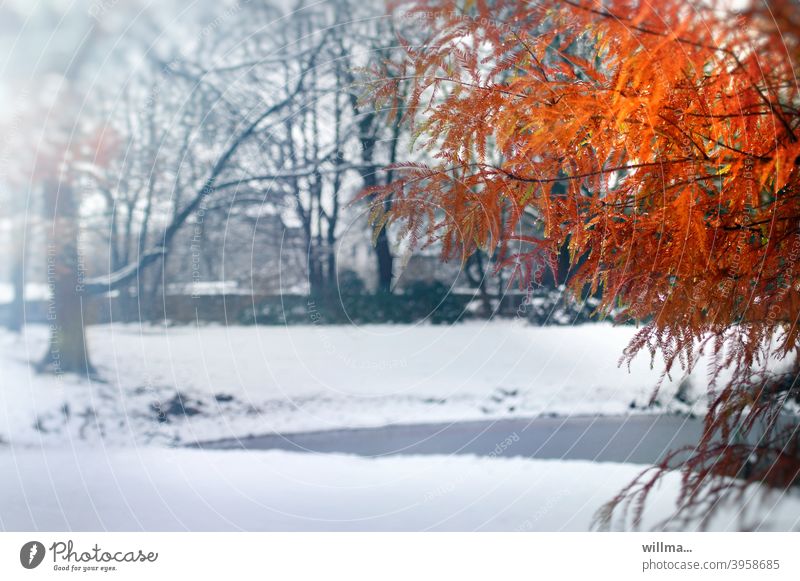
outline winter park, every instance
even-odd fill
[[[0,532],[369,531],[561,532],[614,531],[799,531],[800,524],[800,6],[790,1],[406,0],[383,2],[280,0],[70,0],[6,0],[0,11]]]

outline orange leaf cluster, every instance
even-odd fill
[[[713,3],[565,0],[409,0],[391,5],[395,17],[423,19],[426,38],[414,42],[404,38],[413,90],[406,111],[419,142],[432,155],[432,164],[398,166],[399,180],[376,191],[376,223],[401,220],[414,240],[441,241],[445,256],[465,258],[479,248],[499,252],[513,268],[545,260],[567,246],[577,268],[569,283],[575,293],[602,292],[602,309],[648,324],[629,350],[663,351],[669,368],[677,360],[692,366],[692,345],[712,337],[719,358],[725,341],[736,340],[727,362],[746,369],[763,358],[763,348],[776,337],[783,354],[797,345],[800,296],[800,91],[795,63],[800,62],[800,15],[790,0],[778,0],[737,12]],[[391,98],[402,78],[381,83],[375,99]],[[383,215],[381,200],[393,199],[391,214]],[[529,217],[541,226],[532,232]]]

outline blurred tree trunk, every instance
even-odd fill
[[[388,294],[392,293],[393,271],[393,255],[385,226],[378,233],[375,239],[374,249],[378,274],[377,291]],[[363,169],[360,171],[364,190],[378,185],[377,172],[377,166],[374,160],[376,143],[374,138],[361,137]],[[362,135],[367,132],[372,121],[370,117],[365,116],[360,125]],[[387,212],[391,203],[387,201],[385,205]]]
[[[375,250],[378,263],[378,287],[381,292],[391,293],[394,276],[393,271],[394,259],[386,226],[380,230],[376,239]],[[392,128],[389,148],[388,165],[396,164],[397,160],[397,150],[402,130],[401,113],[399,109],[392,123]],[[389,212],[392,206],[392,198],[387,198],[384,203],[384,211]],[[390,170],[386,176],[386,184],[391,183],[394,178],[394,171]]]
[[[57,117],[46,121],[42,129],[48,136],[53,138],[55,147],[63,150],[62,156],[38,159],[36,173],[46,177],[42,178],[45,226],[47,230],[46,277],[50,295],[47,314],[50,334],[47,352],[37,367],[41,371],[57,374],[72,373],[91,377],[95,372],[88,355],[84,326],[83,275],[80,271],[79,236],[80,203],[79,194],[61,167],[70,170],[70,146],[74,144],[77,125],[68,126],[77,117],[75,104],[83,101],[74,91],[74,85],[82,68],[86,65],[102,29],[89,21],[87,33],[73,51],[59,51],[43,53],[42,57],[51,61],[54,70],[63,71],[63,82],[58,96],[61,108]],[[63,136],[69,136],[68,140],[62,141]],[[65,61],[64,54],[71,54]]]
[[[20,332],[25,319],[25,275],[26,233],[26,222],[21,215],[17,213],[17,218],[14,222],[11,235],[12,245],[11,258],[13,262],[12,267],[11,280],[14,294],[8,315],[7,328],[13,332]]]
[[[81,277],[79,272],[78,221],[78,206],[74,189],[62,181],[46,183],[47,210],[52,212],[47,218],[48,237],[47,244],[47,282],[51,295],[48,306],[47,318],[50,329],[50,335],[47,353],[39,365],[39,370],[57,374],[72,373],[83,375],[94,375],[94,369],[89,359],[84,330],[84,306],[82,298]]]
[[[377,237],[375,245],[375,251],[378,269],[378,290],[388,294],[392,292],[393,272],[393,257],[385,226],[380,231]]]
[[[484,256],[483,251],[478,250],[468,258],[464,271],[465,275],[472,286],[478,289],[481,303],[481,315],[487,319],[491,319],[495,314],[495,308],[492,304],[492,299],[488,292],[487,285],[488,279],[484,262]],[[503,295],[499,295],[497,307],[499,310]]]

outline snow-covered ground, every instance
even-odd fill
[[[37,375],[29,364],[44,353],[47,337],[45,327],[30,327],[22,337],[0,332],[0,530],[588,530],[596,511],[645,467],[597,462],[441,455],[362,458],[339,454],[303,454],[275,451],[206,451],[186,449],[183,444],[220,438],[394,424],[558,415],[703,410],[701,383],[674,399],[682,376],[664,382],[657,407],[647,406],[660,373],[645,356],[636,360],[630,371],[615,364],[635,329],[605,325],[536,328],[517,321],[441,326],[168,327],[121,325],[90,327],[87,338],[99,381]],[[771,498],[758,508],[748,505],[745,522],[734,507],[721,512],[712,525],[720,530],[758,527],[785,530],[800,527],[800,498]],[[644,528],[671,516],[679,476],[670,475],[649,501]],[[704,378],[704,364],[695,373]]]
[[[106,443],[169,444],[249,435],[385,425],[395,423],[439,422],[548,414],[620,414],[645,410],[660,375],[644,354],[635,361],[630,371],[616,364],[635,329],[602,324],[573,327],[533,327],[521,322],[510,321],[439,326],[168,327],[131,325],[91,326],[88,335],[92,358],[102,380],[90,382],[36,375],[28,364],[45,352],[46,328],[33,326],[23,337],[0,333],[0,442],[62,444],[77,440],[97,441],[102,434]],[[655,411],[687,410],[689,406],[672,398],[682,377],[678,375],[664,383]],[[698,400],[694,410],[702,412],[703,399]],[[702,364],[694,374],[705,377]]]
[[[0,530],[120,530],[127,531],[280,530],[334,530],[587,531],[598,508],[610,499],[643,468],[634,465],[469,457],[401,457],[369,459],[338,455],[317,455],[280,452],[218,452],[152,448],[107,451],[93,449],[20,451],[0,454],[0,472],[3,482],[0,497]],[[748,528],[790,530],[799,526],[800,500],[773,495],[756,505],[723,509],[712,523],[714,529]],[[671,516],[678,485],[678,475],[668,478],[650,499],[642,526],[646,530]]]

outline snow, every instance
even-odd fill
[[[0,382],[8,388],[0,389],[0,441],[60,443],[69,439],[124,441],[170,443],[263,434],[388,425],[396,423],[442,422],[522,416],[589,414],[623,414],[646,407],[660,374],[644,355],[633,362],[630,372],[616,363],[635,329],[601,324],[572,327],[533,327],[519,321],[451,325],[243,327],[239,326],[169,327],[113,324],[88,328],[91,357],[103,381],[83,382],[71,377],[55,378],[35,374],[26,362],[37,360],[44,351],[48,333],[44,327],[31,327],[22,338],[0,333]],[[681,376],[666,381],[660,396],[661,407],[649,411],[688,410],[686,404],[672,400]],[[702,412],[703,400],[698,399],[694,410]],[[703,364],[695,373],[704,378]]]
[[[242,295],[250,295],[252,290],[245,288],[239,288],[238,281],[196,281],[189,283],[173,283],[167,285],[167,295],[202,296]]]
[[[51,294],[49,286],[43,283],[25,283],[25,297],[27,301],[45,301],[49,300]],[[0,283],[0,304],[6,304],[11,303],[14,299],[14,288],[12,284],[6,283]]]
[[[640,472],[642,466],[557,461],[461,457],[402,457],[366,459],[340,455],[315,455],[283,452],[218,452],[148,448],[138,449],[105,449],[38,450],[13,448],[0,454],[0,473],[5,474],[0,504],[0,529],[8,531],[34,530],[69,531],[184,531],[332,531],[588,531],[596,510]],[[758,519],[748,520],[754,506],[746,507],[745,526],[784,530],[797,529],[800,500],[772,495],[757,509]],[[649,503],[642,526],[646,529],[671,516],[678,485],[678,476],[667,479]],[[740,526],[740,511],[727,506],[712,523],[713,530],[735,529]]]
[[[519,321],[454,325],[249,327],[104,325],[88,328],[90,351],[101,381],[35,374],[30,364],[46,350],[47,328],[30,325],[24,335],[0,334],[0,530],[495,530],[528,531],[588,530],[595,512],[645,467],[630,464],[467,456],[400,456],[365,458],[339,454],[305,454],[276,451],[209,451],[184,448],[185,443],[250,435],[409,423],[582,414],[627,414],[633,404],[641,414],[660,375],[645,357],[635,360],[630,371],[615,364],[635,329],[605,325],[536,328]],[[712,524],[722,530],[752,527],[780,530],[798,528],[800,498],[771,496],[745,512],[766,521],[740,520],[739,511],[728,506]],[[677,473],[667,477],[646,506],[645,530],[671,515],[679,484]],[[691,410],[689,405],[673,400],[681,376],[667,381],[660,397],[661,407],[649,412]],[[695,392],[694,411],[702,413],[704,402]],[[704,363],[695,372],[703,378]]]

